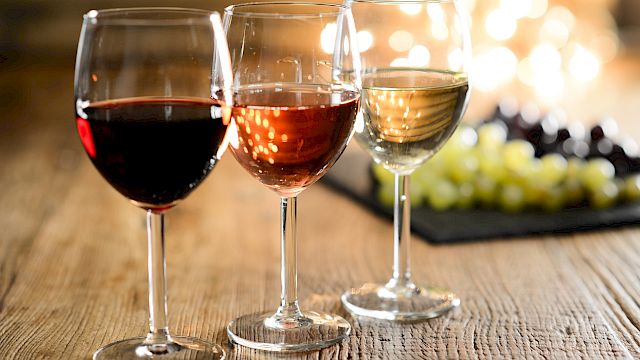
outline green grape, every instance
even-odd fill
[[[507,169],[516,173],[526,173],[530,163],[534,156],[535,151],[532,145],[528,142],[524,140],[513,140],[506,143],[502,148],[502,153],[504,158],[504,162]]]
[[[512,184],[505,184],[500,190],[498,200],[499,205],[504,211],[513,213],[520,212],[524,208],[525,204],[524,190],[520,186]]]
[[[507,176],[507,171],[504,165],[504,162],[500,152],[496,150],[477,149],[476,153],[476,157],[478,160],[479,169],[480,173],[486,176],[491,178],[497,182],[503,181]]]
[[[457,161],[449,167],[448,172],[450,178],[458,184],[471,181],[476,176],[479,166],[478,160],[473,152],[469,152],[464,156]]]
[[[388,207],[394,207],[395,191],[393,184],[381,184],[376,190],[376,196],[379,202],[384,205]]]
[[[376,163],[375,163],[373,164],[372,165],[372,170],[375,178],[382,184],[393,184],[394,182],[394,174],[388,170],[384,168],[384,166],[380,164]]]
[[[562,185],[566,200],[567,205],[578,205],[584,200],[585,196],[585,192],[583,187],[578,178],[568,177]]]
[[[530,205],[534,207],[541,207],[541,203],[545,197],[549,192],[548,188],[549,188],[548,184],[541,182],[532,180],[528,182],[524,187],[524,192],[525,202]]]
[[[567,162],[567,179],[578,179],[580,176],[581,172],[585,165],[585,161],[577,157],[570,157]]]
[[[496,181],[486,176],[480,175],[475,180],[475,192],[476,198],[478,202],[485,206],[491,206],[494,202],[496,195],[497,189],[497,185]]]
[[[512,173],[510,177],[512,182],[517,183],[525,187],[529,186],[532,184],[538,184],[546,186],[551,185],[547,182],[542,180],[543,176],[544,169],[542,164],[542,160],[537,158],[532,158],[529,162],[527,167],[522,169],[519,173]]]
[[[446,147],[453,148],[471,148],[475,146],[477,142],[477,134],[474,128],[467,125],[460,125],[454,132],[451,137],[448,141]]]
[[[458,188],[451,182],[447,180],[443,180],[436,183],[433,187],[428,190],[428,202],[431,207],[436,210],[441,211],[447,210],[454,206],[458,200]]]
[[[547,182],[552,185],[555,185],[561,182],[566,178],[568,165],[567,161],[564,157],[559,154],[554,153],[544,155],[540,160],[541,164],[541,171],[539,175],[539,179],[543,181]]]
[[[507,137],[507,132],[504,126],[498,123],[487,123],[479,127],[477,131],[478,143],[479,147],[483,149],[489,149],[494,150],[500,147],[505,144]]]
[[[613,180],[613,181],[616,186],[618,190],[618,198],[619,198],[624,195],[625,189],[625,182],[622,178],[616,177]]]
[[[612,180],[615,174],[615,169],[612,164],[608,160],[601,158],[589,160],[583,168],[580,174],[580,179],[583,185],[590,191],[594,192],[601,188],[606,183]]]
[[[424,201],[425,193],[428,188],[423,186],[420,182],[414,181],[414,177],[412,173],[411,177],[410,188],[410,197],[411,207],[418,207],[422,205]]]
[[[436,156],[446,163],[447,167],[452,166],[457,163],[459,159],[464,157],[473,150],[477,140],[477,136],[473,128],[466,126],[462,126],[457,129],[445,145]]]
[[[543,198],[540,199],[542,209],[549,212],[555,212],[561,209],[565,206],[566,200],[565,195],[560,187],[556,186],[546,188],[546,192]]]
[[[589,197],[591,206],[598,209],[604,209],[610,207],[615,204],[619,194],[618,187],[613,180],[606,180],[601,186],[597,188],[592,190]]]
[[[432,158],[426,162],[421,166],[414,171],[415,172],[426,171],[440,175],[442,175],[446,172],[447,168],[447,164],[443,158]]]
[[[462,209],[469,209],[473,207],[475,200],[475,189],[472,183],[468,182],[458,184],[458,200],[455,207]]]
[[[438,165],[435,166],[431,165],[431,160],[422,166],[416,169],[411,175],[411,180],[412,184],[417,184],[423,188],[423,189],[427,189],[433,186],[436,182],[440,181],[445,177],[443,168]]]
[[[636,201],[640,200],[640,174],[635,174],[627,177],[624,181],[624,194],[625,198],[629,201]]]

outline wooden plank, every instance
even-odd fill
[[[4,104],[2,121],[0,123],[0,156],[0,207],[3,211],[0,217],[0,228],[3,232],[0,236],[0,314],[2,311],[4,299],[15,283],[18,270],[31,246],[34,235],[45,220],[55,209],[68,190],[68,182],[75,174],[81,154],[74,137],[70,136],[74,130],[69,103],[54,102],[44,107],[31,106],[47,98],[54,91],[59,91],[59,81],[71,81],[67,74],[54,71],[53,77],[42,76],[52,74],[40,71],[5,73],[0,78],[0,82],[5,92],[3,98]],[[51,122],[50,115],[63,113],[62,108],[68,116]],[[70,97],[70,89],[57,96]]]
[[[621,358],[633,356],[611,325],[571,260],[571,244],[584,240],[569,237],[497,242],[438,248],[416,240],[414,247],[415,277],[457,290],[464,302],[458,312],[432,321],[407,324],[354,320],[354,333],[346,344],[306,356],[325,359],[428,358],[563,358],[586,357]],[[0,347],[3,358],[29,358],[55,354],[67,358],[85,357],[102,344],[146,332],[144,213],[129,205],[105,183],[85,161],[67,198],[36,235],[31,251],[7,299],[0,325]],[[276,307],[278,300],[278,198],[247,176],[227,157],[195,195],[169,213],[167,221],[171,324],[175,333],[200,336],[216,342],[225,342],[224,326],[233,316]],[[390,266],[390,225],[319,185],[300,197],[300,291],[302,307],[338,312],[346,316],[337,301],[341,290],[368,280],[385,280]],[[231,358],[252,357],[259,353],[245,350],[231,353]],[[333,204],[330,208],[322,205],[323,201]]]
[[[338,303],[341,292],[368,281],[384,281],[390,275],[392,224],[318,184],[301,194],[299,205],[299,283],[302,308],[337,312],[352,321],[354,333],[345,343],[322,351],[289,357],[307,359],[513,359],[640,358],[640,248],[638,228],[562,236],[539,237],[450,246],[434,246],[415,238],[413,245],[413,270],[418,281],[451,288],[462,297],[461,309],[432,321],[401,324],[350,318]],[[95,349],[112,341],[145,334],[147,325],[145,213],[129,204],[102,179],[84,156],[74,133],[70,89],[60,92],[61,83],[70,83],[69,71],[50,74],[30,70],[23,78],[26,84],[0,125],[0,287],[0,359],[63,358],[88,358]],[[173,333],[198,336],[214,342],[226,344],[225,324],[240,314],[276,308],[279,298],[278,197],[249,176],[227,155],[204,184],[167,215],[169,318]],[[281,359],[278,355],[227,346],[230,359]],[[45,107],[32,106],[43,99],[50,99]]]

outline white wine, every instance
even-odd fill
[[[362,105],[362,117],[358,121],[363,122],[356,125],[356,139],[373,157],[375,161],[382,164],[389,170],[403,174],[408,174],[436,153],[454,131],[464,111],[469,87],[466,74],[446,71],[419,69],[397,68],[393,69],[379,69],[363,76]]]

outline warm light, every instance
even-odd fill
[[[413,4],[409,3],[407,4],[401,4],[399,7],[401,11],[409,15],[414,15],[418,14],[421,10],[423,5],[419,4]]]
[[[448,56],[448,60],[449,68],[453,71],[458,71],[462,70],[463,60],[463,53],[461,49],[460,48],[456,48],[450,52]]]
[[[435,39],[442,41],[447,39],[449,35],[448,30],[448,29],[445,23],[438,21],[431,23],[431,31]]]
[[[233,148],[238,149],[239,145],[239,141],[237,131],[238,133],[237,127],[235,121],[235,120],[232,116],[232,120],[226,133],[227,138],[228,136],[229,143]]]
[[[463,0],[462,2],[464,3],[465,9],[467,13],[471,13],[474,9],[476,4],[476,0]]]
[[[488,14],[485,21],[485,29],[490,36],[496,40],[507,40],[513,36],[517,28],[517,23],[514,17],[508,12],[502,9],[497,9]]]
[[[440,4],[436,3],[428,3],[427,6],[427,12],[429,16],[433,21],[437,21],[444,22],[445,18],[445,14]]]
[[[361,133],[364,131],[365,125],[364,119],[361,111],[356,115],[355,126],[354,124],[354,129],[356,133]]]
[[[570,74],[577,80],[587,82],[596,78],[600,70],[600,61],[595,55],[583,47],[578,45],[577,45],[571,58],[568,65]]]
[[[567,42],[569,38],[569,29],[565,23],[559,20],[555,19],[546,20],[540,29],[540,38],[543,42],[547,42],[553,44],[557,48],[564,46]]]
[[[413,44],[413,39],[412,35],[408,32],[403,30],[398,30],[393,33],[389,38],[389,45],[394,51],[401,52],[409,50]]]
[[[430,61],[430,54],[429,49],[422,45],[417,45],[412,47],[408,55],[408,61],[410,66],[421,67],[427,66]]]
[[[527,15],[528,18],[532,18],[533,19],[541,17],[546,12],[548,5],[548,1],[546,0],[533,0],[531,6]]]
[[[321,47],[324,52],[328,54],[332,54],[334,52],[336,36],[337,36],[337,25],[334,23],[329,23],[324,28],[321,33]]]
[[[552,71],[548,71],[542,72],[536,75],[534,82],[536,83],[534,85],[537,95],[543,98],[557,98],[562,94],[564,86],[564,78],[562,72],[559,70]]]
[[[368,31],[364,30],[357,32],[357,37],[359,49],[360,52],[364,52],[371,48],[373,44],[373,38],[372,34]]]
[[[589,47],[595,51],[602,62],[607,62],[613,59],[617,53],[619,44],[619,40],[617,34],[613,31],[606,31],[591,39],[589,43]]]
[[[409,60],[410,59],[404,58],[395,58],[395,59],[391,61],[390,66],[393,67],[407,67],[410,65]]]
[[[557,20],[565,24],[569,31],[572,30],[575,23],[575,17],[571,11],[565,7],[561,6],[556,6],[548,10],[545,18],[549,20]]]
[[[527,16],[530,10],[533,6],[533,0],[502,0],[500,4],[500,8],[504,9],[506,11],[516,18],[521,18]]]
[[[561,56],[557,49],[552,45],[543,43],[537,46],[532,50],[530,54],[531,64],[533,68],[536,73],[541,73],[558,70],[561,66],[562,62]]]
[[[475,57],[474,62],[474,74],[475,83],[478,89],[484,91],[489,91],[494,89],[501,85],[505,84],[511,81],[515,75],[517,70],[517,58],[511,50],[505,47],[495,47]]]
[[[517,70],[517,75],[519,80],[526,85],[533,86],[535,81],[535,74],[531,60],[529,56],[521,61],[518,65]]]

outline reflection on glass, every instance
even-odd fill
[[[406,0],[380,1],[354,0],[352,6],[356,27],[370,31],[374,40],[372,46],[361,55],[363,88],[362,93],[361,124],[357,125],[356,138],[361,146],[366,149],[376,162],[395,174],[394,233],[393,277],[384,284],[370,284],[345,292],[342,297],[343,305],[355,315],[392,320],[412,320],[436,317],[459,305],[460,301],[456,295],[444,289],[420,286],[414,282],[410,264],[410,232],[409,175],[442,147],[457,126],[466,108],[469,92],[469,77],[467,72],[470,57],[469,36],[465,21],[466,15],[460,11],[458,2],[428,0],[422,1]],[[380,20],[390,17],[396,20],[389,23]]]
[[[297,195],[324,175],[343,152],[353,132],[354,121],[359,107],[360,93],[358,52],[352,47],[356,35],[349,9],[343,6],[302,3],[262,3],[231,6],[225,10],[225,20],[232,58],[235,83],[232,116],[234,129],[231,149],[236,159],[252,176],[281,197],[281,293],[280,306],[274,311],[244,315],[232,321],[227,328],[230,341],[243,346],[270,351],[305,351],[323,348],[341,341],[347,337],[351,329],[350,324],[338,315],[301,309],[297,297],[296,223]]]

